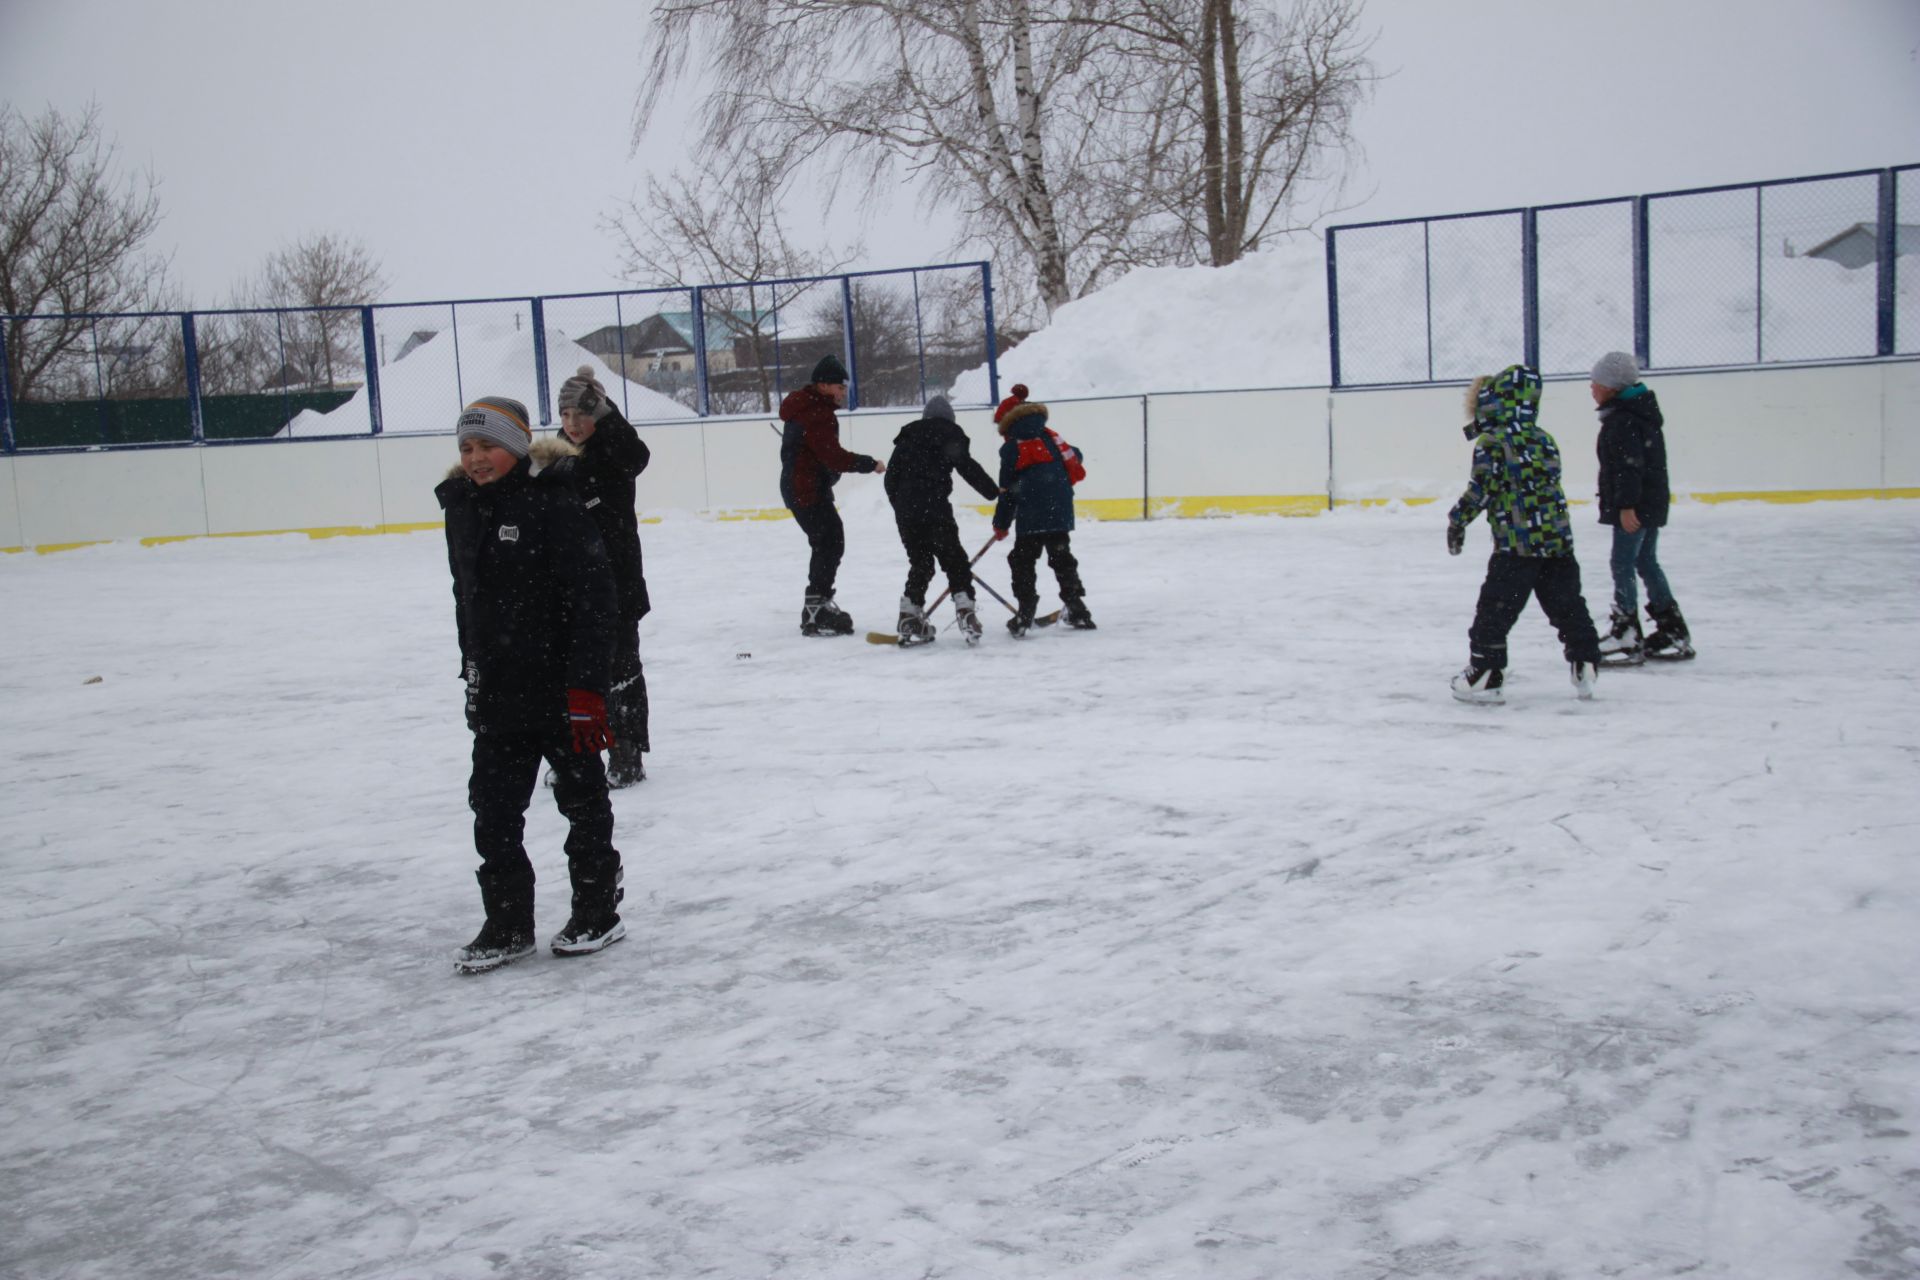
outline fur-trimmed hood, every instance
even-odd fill
[[[1048,414],[1048,408],[1043,402],[1025,401],[1011,407],[1002,415],[998,425],[999,434],[1004,437],[1008,435],[1010,429],[1019,421],[1037,416],[1044,421]]]
[[[548,437],[536,438],[529,449],[529,475],[536,476],[554,468],[561,460],[579,457],[579,450],[561,434]],[[447,472],[446,479],[463,479],[465,472],[457,461]]]

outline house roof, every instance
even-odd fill
[[[1834,236],[1807,250],[1803,256],[1823,258],[1840,262],[1848,266],[1861,266],[1878,259],[1878,222],[1856,222]],[[1895,226],[1895,255],[1920,254],[1920,225],[1900,223]]]

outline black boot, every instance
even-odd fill
[[[1645,662],[1644,639],[1637,612],[1631,613],[1622,612],[1617,605],[1612,610],[1610,630],[1600,639],[1601,664],[1608,666],[1636,666]]]
[[[557,956],[574,956],[594,953],[614,944],[626,936],[626,930],[617,909],[624,897],[624,869],[617,869],[612,872],[611,887],[603,880],[575,879],[570,922],[551,940],[550,949]]]
[[[471,942],[456,952],[456,970],[465,973],[477,973],[497,968],[532,954],[535,946],[531,902],[524,903],[498,883],[484,865],[477,873],[487,918],[479,932]]]
[[[1657,625],[1654,634],[1646,639],[1644,649],[1646,657],[1651,660],[1666,661],[1689,660],[1697,655],[1691,643],[1687,625],[1676,604],[1670,604],[1663,608],[1648,607],[1647,613]]]

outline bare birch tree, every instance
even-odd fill
[[[1047,313],[1130,266],[1195,260],[1232,261],[1270,231],[1303,180],[1344,142],[1347,116],[1370,76],[1357,30],[1358,0],[1299,0],[1288,17],[1235,0],[662,0],[655,10],[649,74],[636,108],[636,142],[672,86],[686,80],[695,57],[713,85],[700,118],[704,146],[723,151],[747,146],[785,166],[841,161],[848,186],[870,192],[899,165],[926,179],[928,200],[956,209],[967,238],[990,245],[997,264],[1030,281]]]
[[[155,310],[161,306],[169,263],[144,251],[162,216],[152,175],[121,181],[114,172],[114,146],[102,133],[97,107],[69,119],[53,108],[30,120],[10,106],[0,103],[0,314],[60,317],[9,322],[6,331],[6,374],[12,395],[22,400],[43,394],[85,394],[97,378],[101,342],[96,323],[75,316]],[[62,380],[61,369],[84,367],[85,376]]]

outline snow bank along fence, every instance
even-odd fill
[[[1598,353],[1631,345],[1644,368],[1693,368],[1920,353],[1920,288],[1899,276],[1903,254],[1909,276],[1920,270],[1920,165],[1584,202],[1333,227],[1326,240],[1332,386],[1336,387],[1465,379],[1521,359],[1550,375],[1584,373]]]
[[[1050,401],[1054,425],[1087,454],[1089,475],[1077,494],[1084,515],[1127,519],[1234,513],[1312,514],[1345,504],[1450,500],[1464,484],[1468,459],[1460,385],[1371,390],[1277,389]],[[0,548],[52,548],[116,538],[165,539],[264,532],[355,533],[430,528],[441,522],[431,489],[457,457],[450,432],[345,439],[297,439],[277,447],[136,449],[11,455],[0,460]],[[1667,415],[1671,473],[1678,494],[1700,500],[1920,497],[1920,359],[1677,373],[1652,378]],[[746,516],[783,514],[777,491],[778,437],[768,417],[640,424],[654,458],[639,487],[643,515],[675,510]],[[1584,378],[1548,382],[1542,421],[1561,443],[1570,497],[1588,498],[1595,485],[1595,416]],[[842,432],[850,448],[884,457],[908,410],[848,414]],[[961,411],[977,457],[991,466],[997,439],[986,409]]]
[[[771,411],[827,353],[840,356],[850,373],[850,404],[916,406],[984,362],[997,397],[991,270],[979,262],[740,284],[434,303],[144,314],[0,316],[0,452],[251,441],[281,436],[379,436],[389,431],[444,430],[471,397],[490,393],[522,397],[550,426],[553,389],[582,362],[597,363],[630,419],[648,420]]]

